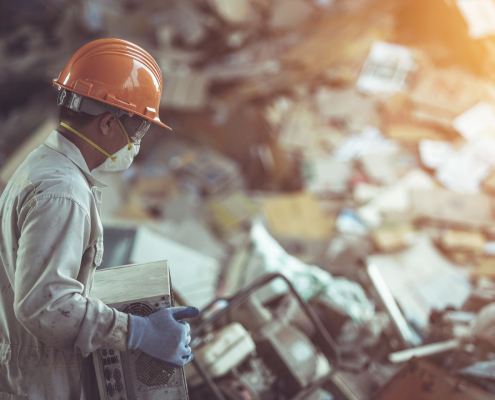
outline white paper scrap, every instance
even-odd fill
[[[447,188],[458,193],[471,194],[479,192],[481,183],[486,179],[495,166],[495,159],[493,156],[495,153],[495,139],[490,137],[480,137],[480,138],[467,144],[459,151],[448,157],[438,168],[436,172],[436,178]]]
[[[351,162],[345,162],[337,161],[330,157],[326,158],[318,158],[311,162],[309,166],[311,170],[311,177],[306,180],[306,188],[308,192],[317,194],[329,192],[334,193],[341,194],[347,191],[349,187],[349,182],[352,176],[353,170],[353,166]]]
[[[437,185],[428,173],[420,169],[414,169],[409,172],[395,184],[385,188],[379,193],[366,205],[358,209],[357,215],[370,227],[378,228],[381,223],[383,213],[397,212],[402,213],[408,212],[411,206],[411,191],[416,190],[433,190]]]
[[[477,39],[483,38],[495,34],[495,5],[493,0],[457,0],[456,2],[459,9],[467,23],[470,37]]]
[[[472,290],[468,277],[462,270],[443,257],[435,247],[427,235],[419,237],[414,246],[402,252],[388,255],[375,255],[368,257],[368,262],[377,266],[392,293],[404,312],[406,318],[413,321],[421,327],[427,327],[429,315],[433,309],[442,310],[450,306],[459,307],[465,302]]]
[[[455,152],[451,143],[447,142],[435,141],[426,139],[419,142],[419,149],[422,163],[427,167],[432,169],[436,169],[449,157]]]
[[[491,105],[485,102],[481,102],[476,105],[455,119],[453,125],[456,130],[467,140],[471,140],[479,136],[487,131],[487,129],[491,129],[495,130],[495,108]]]
[[[405,86],[407,77],[409,73],[414,67],[414,56],[410,49],[406,47],[379,41],[373,44],[357,83],[357,87],[361,92],[368,93],[393,93],[401,90]]]
[[[383,150],[399,150],[398,143],[383,136],[379,129],[372,126],[366,126],[363,130],[361,134],[348,137],[342,144],[340,147],[335,150],[334,155],[335,159],[341,161],[350,161],[362,155],[376,151]]]
[[[486,255],[494,256],[495,254],[495,242],[493,241],[489,241],[491,242],[486,242],[483,248],[483,253]]]
[[[388,187],[369,203],[374,207],[384,212],[407,212],[411,205],[410,192],[413,190],[429,190],[435,188],[435,182],[426,172],[420,169],[416,169],[409,172],[395,184]]]

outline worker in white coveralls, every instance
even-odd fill
[[[102,347],[121,351],[139,349],[154,357],[179,368],[191,360],[189,325],[180,319],[196,317],[200,311],[193,307],[170,308],[144,317],[125,314],[89,296],[96,267],[100,265],[103,253],[103,230],[100,218],[101,188],[106,186],[90,174],[93,169],[104,171],[121,171],[129,167],[138,152],[141,140],[152,123],[169,128],[159,120],[158,111],[162,88],[162,77],[157,63],[146,51],[132,43],[117,39],[102,39],[86,44],[73,55],[55,83],[59,87],[60,125],[52,131],[45,143],[31,153],[10,179],[0,199],[0,399],[65,400],[95,399],[94,370],[90,353]]]

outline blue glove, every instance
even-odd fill
[[[146,317],[142,317],[129,314],[130,320],[128,336],[128,349],[139,349],[151,356],[156,358],[178,368],[183,366],[189,362],[193,357],[189,344],[191,340],[190,333],[190,327],[188,323],[183,321],[179,321],[180,319],[193,318],[199,316],[199,310],[194,307],[174,307],[161,310]]]

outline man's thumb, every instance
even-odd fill
[[[200,313],[199,309],[198,308],[189,306],[190,307],[177,307],[175,312],[173,312],[172,316],[173,314],[174,319],[179,320],[184,319],[193,318],[197,317]]]

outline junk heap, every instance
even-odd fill
[[[112,36],[130,40],[147,49],[160,64],[164,80],[160,116],[173,130],[170,134],[151,128],[132,167],[123,174],[99,174],[109,184],[102,211],[105,228],[105,254],[102,267],[168,259],[179,301],[206,309],[196,328],[246,288],[268,274],[282,274],[317,315],[335,344],[335,357],[323,357],[316,332],[282,282],[271,281],[239,309],[210,324],[193,342],[198,359],[226,399],[441,399],[455,391],[461,398],[495,399],[495,308],[488,305],[495,301],[495,223],[493,212],[495,185],[495,3],[491,0],[312,0],[276,0],[86,1],[53,0],[20,9],[1,4],[0,44],[0,190],[31,149],[41,144],[58,122],[54,107],[56,94],[50,83],[73,52],[90,39]],[[211,389],[191,365],[187,369],[191,399],[212,399]],[[310,394],[303,389],[326,377]]]

